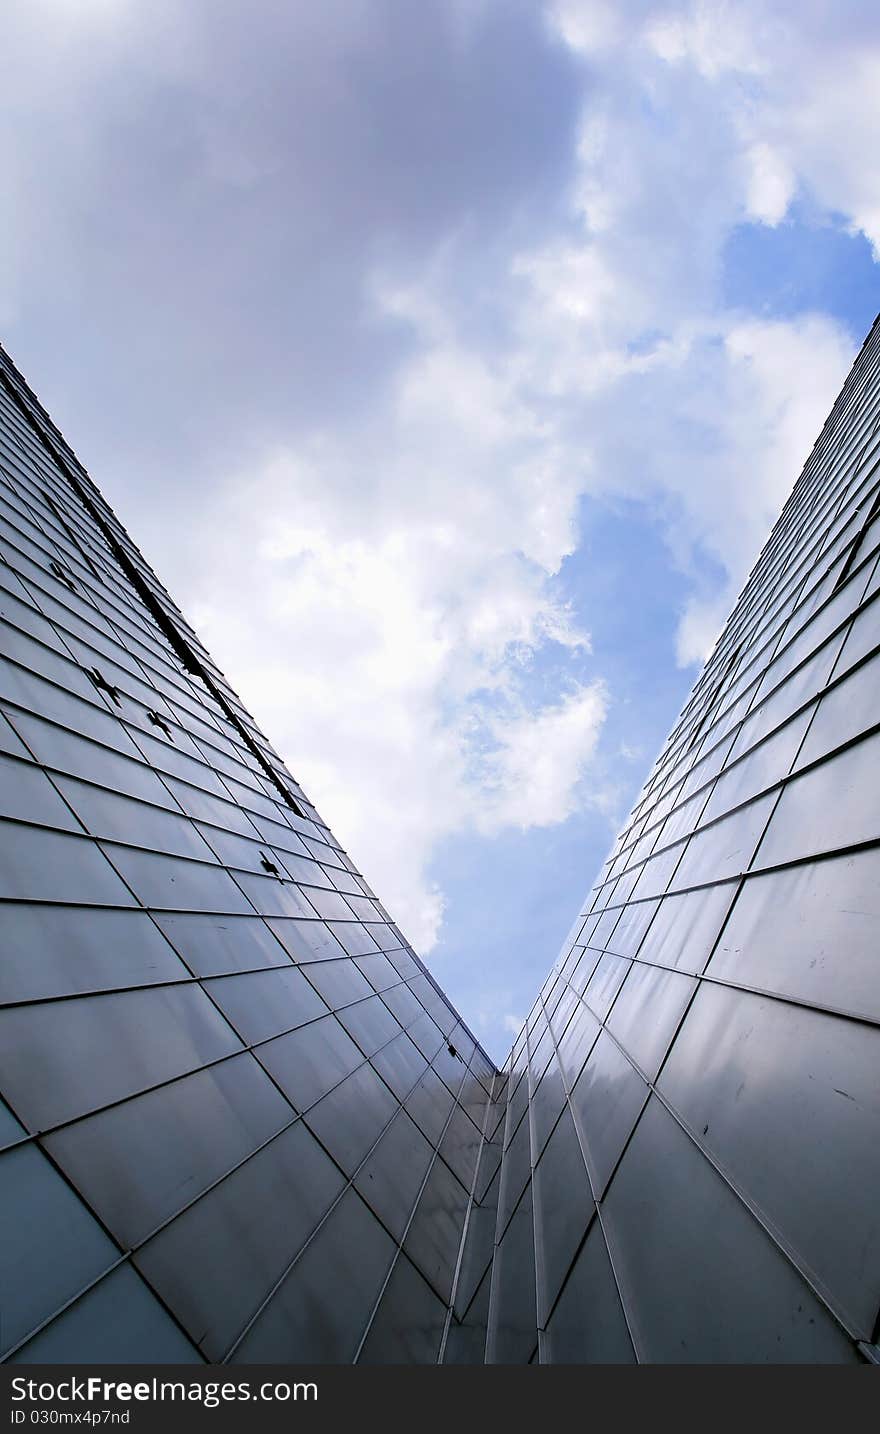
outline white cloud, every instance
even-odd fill
[[[726,309],[718,294],[725,240],[743,222],[780,225],[803,196],[817,224],[833,215],[880,246],[880,18],[866,7],[843,23],[832,0],[786,1],[554,0],[542,26],[494,0],[416,8],[434,44],[415,89],[403,84],[426,45],[403,21],[386,32],[366,4],[231,7],[221,27],[208,6],[38,2],[10,25],[0,308],[13,318],[46,293],[49,354],[62,325],[84,342],[104,324],[109,338],[100,382],[86,363],[68,428],[78,436],[81,404],[98,391],[101,432],[116,411],[103,392],[130,363],[146,436],[166,428],[197,452],[215,429],[210,494],[166,488],[199,525],[199,547],[152,502],[152,481],[166,469],[150,447],[124,515],[248,702],[414,941],[429,950],[444,914],[431,863],[442,844],[466,833],[547,826],[588,805],[614,805],[596,744],[616,712],[584,630],[603,618],[567,609],[558,574],[578,546],[581,502],[637,498],[664,528],[671,560],[691,581],[677,642],[683,664],[705,654],[826,413],[852,353],[852,340],[821,314],[778,322]],[[505,68],[461,70],[499,16],[531,48],[516,77],[544,76],[531,108],[495,131],[512,85]],[[564,79],[580,88],[575,132],[547,136],[515,166]],[[485,92],[491,100],[463,134],[457,110]],[[541,163],[556,177],[535,197]]]
[[[696,591],[683,616],[678,637],[678,660],[683,664],[706,660],[741,586],[818,434],[818,428],[841,384],[852,357],[852,342],[828,319],[815,315],[788,322],[738,321],[725,332],[723,371],[709,404],[704,395],[706,421],[712,424],[716,451],[705,467],[705,482],[682,493],[695,537],[727,572],[727,578],[708,596]]]
[[[588,768],[607,712],[607,695],[603,684],[597,682],[576,688],[557,704],[492,724],[498,744],[486,760],[483,781],[485,795],[476,817],[482,829],[491,832],[509,825],[525,830],[533,826],[549,826],[566,819],[580,806],[578,787]]]
[[[450,394],[451,375],[444,389],[457,416],[453,434],[442,437],[432,407],[407,401],[396,410],[401,429],[380,481],[357,489],[356,459],[370,472],[375,457],[322,442],[314,460],[278,454],[255,476],[233,475],[203,534],[202,557],[187,573],[196,624],[237,687],[249,695],[259,718],[413,941],[427,952],[437,939],[444,902],[430,875],[430,859],[439,842],[469,830],[491,835],[510,826],[526,829],[561,821],[585,798],[582,784],[607,707],[601,687],[573,679],[564,700],[549,704],[529,695],[530,665],[549,647],[576,673],[590,643],[548,585],[570,541],[565,490],[530,482],[527,468],[507,467],[494,448],[510,444],[505,427],[490,436],[481,411]]]
[[[621,7],[606,0],[553,0],[548,9],[548,18],[551,28],[573,49],[588,56],[599,53],[618,42],[626,24]]]
[[[844,376],[853,344],[828,318],[754,319],[718,306],[717,279],[722,244],[733,226],[748,217],[777,225],[799,186],[816,182],[820,153],[804,141],[805,117],[785,75],[789,29],[784,12],[720,5],[634,6],[632,24],[620,24],[620,7],[566,0],[549,12],[557,36],[586,64],[583,109],[568,190],[568,213],[556,236],[512,247],[479,297],[497,321],[486,328],[474,320],[475,293],[462,276],[467,234],[446,234],[428,265],[403,277],[387,265],[368,276],[373,312],[408,329],[414,344],[380,408],[351,432],[317,435],[266,460],[248,484],[232,472],[243,621],[230,624],[232,595],[218,527],[210,563],[192,586],[223,601],[202,623],[207,638],[416,944],[429,951],[441,927],[444,899],[431,878],[432,854],[456,834],[547,826],[590,804],[611,813],[616,794],[592,764],[614,697],[587,665],[590,641],[555,595],[554,576],[578,546],[577,509],[583,495],[642,499],[664,525],[672,560],[693,578],[678,635],[679,661],[686,665],[704,658]],[[564,656],[561,699],[536,698],[527,681],[531,666],[552,650]]]
[[[747,159],[751,171],[747,188],[746,205],[749,215],[760,221],[772,226],[778,224],[785,216],[794,193],[795,183],[790,167],[780,154],[765,142],[758,141],[748,150]]]
[[[653,7],[645,28],[645,39],[660,58],[669,63],[690,63],[704,78],[714,81],[729,73],[759,75],[767,69],[766,47],[774,22],[773,7],[750,5],[733,5],[724,0],[694,0],[695,3]]]
[[[517,310],[523,369],[557,417],[556,444],[578,464],[577,439],[589,445],[589,460],[579,475],[587,492],[641,497],[664,513],[671,554],[695,581],[679,631],[679,658],[685,665],[704,657],[806,455],[854,354],[853,339],[822,314],[774,321],[752,319],[719,305],[717,281],[723,245],[734,226],[748,218],[775,226],[800,190],[826,211],[840,210],[871,237],[880,188],[874,166],[852,158],[880,122],[880,86],[874,83],[880,51],[880,22],[868,37],[835,27],[832,8],[818,4],[795,21],[784,6],[711,4],[631,5],[627,35],[600,26],[603,52],[598,61],[593,35],[603,7],[569,0],[550,9],[559,34],[587,63],[578,165],[570,186],[572,213],[580,216],[580,232],[515,258],[512,272],[531,286]],[[715,577],[697,576],[699,555],[716,563]],[[852,70],[856,99],[844,98],[843,75]],[[838,163],[824,166],[830,150]]]

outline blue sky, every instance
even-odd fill
[[[4,341],[277,747],[488,1048],[503,1057],[808,451],[877,308],[880,219],[880,16],[863,3],[682,0],[332,0],[279,7],[270,0],[35,0],[8,20],[1,134],[0,312]]]

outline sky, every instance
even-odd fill
[[[880,9],[850,0],[667,0],[32,0],[4,17],[0,141],[0,330],[4,344],[289,767],[490,1053],[503,1059],[814,441],[880,303]]]

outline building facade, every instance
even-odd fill
[[[0,920],[0,1187],[4,1219],[0,1279],[0,1357],[10,1362],[404,1363],[853,1362],[876,1359],[880,1292],[880,802],[880,328],[875,325],[722,634],[501,1071],[497,1071],[247,713],[9,359],[0,350]]]

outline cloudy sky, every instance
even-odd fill
[[[5,14],[2,66],[0,324],[6,345],[276,746],[490,1051],[503,1055],[810,447],[880,302],[880,11],[866,0],[705,0],[88,0],[30,0]]]

